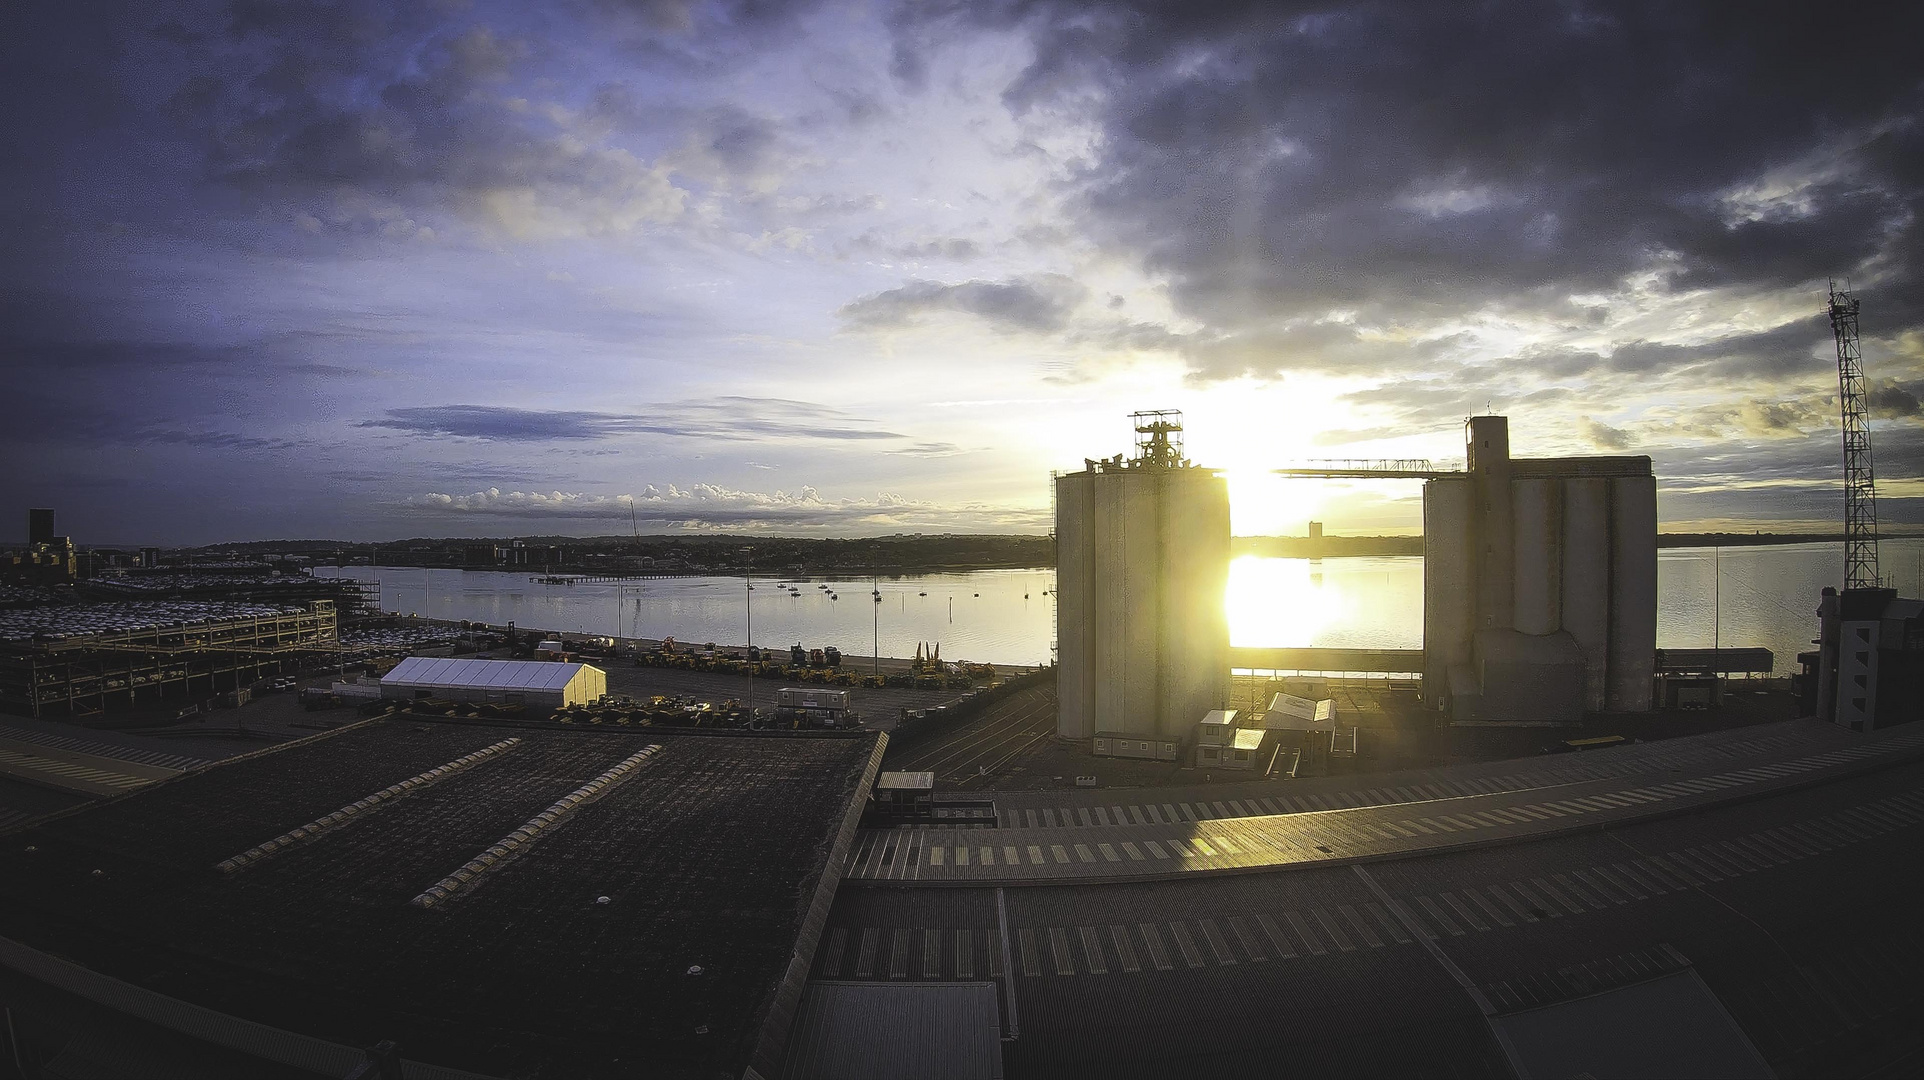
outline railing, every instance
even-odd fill
[[[1277,474],[1302,477],[1359,478],[1429,478],[1460,472],[1460,468],[1442,466],[1428,459],[1308,459],[1272,471]]]

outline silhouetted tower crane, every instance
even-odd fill
[[[1833,279],[1830,284],[1829,319],[1835,336],[1839,378],[1845,477],[1845,589],[1875,588],[1880,585],[1874,485],[1874,472],[1867,399],[1858,332],[1859,301],[1847,290],[1839,291]]]

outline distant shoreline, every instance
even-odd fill
[[[552,538],[521,540],[410,541],[381,545],[336,545],[327,541],[280,541],[184,550],[198,557],[237,559],[300,555],[316,566],[372,566],[506,571],[541,576],[697,576],[820,577],[901,576],[993,570],[1050,569],[1055,565],[1053,536],[945,535],[849,539],[716,537]],[[1232,536],[1231,554],[1292,558],[1325,558],[1422,555],[1422,535],[1359,536]],[[1656,546],[1666,549],[1771,546],[1843,542],[1841,534],[1803,533],[1659,532]],[[1916,539],[1920,534],[1887,534],[1882,539]]]
[[[1241,536],[1232,538],[1232,554],[1290,558],[1327,558],[1389,556],[1420,556],[1423,552],[1423,536],[1326,536],[1315,539],[1304,537]],[[1843,543],[1841,534],[1757,533],[1659,533],[1656,546],[1661,549],[1686,549],[1724,547],[1779,546],[1814,543]],[[1909,534],[1881,536],[1886,540],[1919,538]]]

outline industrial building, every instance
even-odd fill
[[[96,604],[69,608],[47,608],[0,613],[0,710],[32,716],[78,716],[114,709],[149,707],[211,698],[296,669],[304,661],[338,650],[337,611],[330,601],[314,601],[300,608],[199,601]]]
[[[393,700],[432,698],[470,702],[492,702],[552,709],[595,702],[607,694],[606,674],[602,669],[580,663],[411,657],[400,662],[381,679],[381,696]]]
[[[1058,736],[1083,741],[1100,733],[1113,740],[1186,741],[1198,717],[1227,703],[1229,680],[1228,631],[1224,608],[1230,537],[1229,503],[1225,479],[1182,458],[1182,414],[1168,411],[1133,414],[1136,440],[1133,456],[1086,461],[1084,471],[1055,477]]]
[[[1338,478],[1420,478],[1424,480],[1424,649],[1405,660],[1372,661],[1374,671],[1422,671],[1425,702],[1459,724],[1578,724],[1587,713],[1649,711],[1656,672],[1656,482],[1648,456],[1511,458],[1507,417],[1478,415],[1466,422],[1467,468],[1449,472],[1422,462],[1338,462],[1281,474]],[[1084,471],[1056,476],[1058,736],[1092,741],[1098,755],[1145,739],[1187,742],[1199,717],[1226,705],[1230,656],[1224,605],[1230,537],[1227,491],[1222,478],[1182,458],[1180,413],[1135,413],[1135,455],[1085,461]],[[1242,650],[1244,659],[1317,650]],[[1368,650],[1347,650],[1346,668]],[[1322,540],[1321,523],[1314,523],[1312,549]]]
[[[742,733],[550,728],[375,718],[209,768],[9,834],[0,849],[0,994],[12,1021],[0,1059],[38,1078],[85,1076],[523,1078],[779,1076],[816,947],[886,742],[880,733]]]
[[[1924,823],[1924,734],[1913,729],[1860,735],[1804,720],[1589,751],[1353,777],[997,794],[1000,828],[879,830],[858,837],[805,998],[849,986],[892,999],[864,1015],[906,1015],[920,987],[993,983],[1001,992],[1001,1072],[1010,1078],[1298,1077],[1908,1076],[1924,1043],[1924,988],[1914,976],[1924,952],[1911,898],[1924,886],[1924,862],[1914,855]],[[957,1008],[944,1024],[865,1027],[843,1076],[887,1076],[912,1046],[960,1046],[977,1018]]]
[[[1869,399],[1859,338],[1859,300],[1832,282],[1828,310],[1836,345],[1844,454],[1845,530],[1844,589],[1824,588],[1820,599],[1818,650],[1801,654],[1800,698],[1816,717],[1861,733],[1924,718],[1924,601],[1901,598],[1880,573]]]
[[[1924,718],[1924,601],[1900,598],[1894,589],[1858,588],[1840,592],[1826,587],[1819,607],[1819,648],[1812,654],[1803,654],[1807,667],[1815,664],[1815,700],[1810,703],[1817,717],[1855,731],[1871,731]]]
[[[1586,712],[1642,712],[1651,709],[1655,666],[1657,583],[1655,480],[1648,457],[1511,458],[1506,416],[1477,416],[1467,422],[1467,473],[1433,475],[1424,485],[1424,693],[1427,702],[1460,722],[1578,723]]]

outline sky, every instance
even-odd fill
[[[1131,410],[1183,409],[1189,456],[1228,473],[1238,534],[1419,532],[1417,484],[1281,482],[1266,470],[1326,457],[1461,459],[1465,416],[1506,413],[1517,454],[1649,454],[1665,530],[1837,528],[1842,508],[1836,368],[1825,304],[1832,277],[1859,296],[1883,523],[1924,525],[1924,61],[1924,6],[1869,5],[1847,20],[1813,3],[1176,3],[680,0],[112,3],[15,4],[0,52],[0,416],[0,540],[24,538],[26,506],[54,506],[61,532],[98,544],[703,531],[844,535],[1048,530],[1050,473],[1128,449]]]

